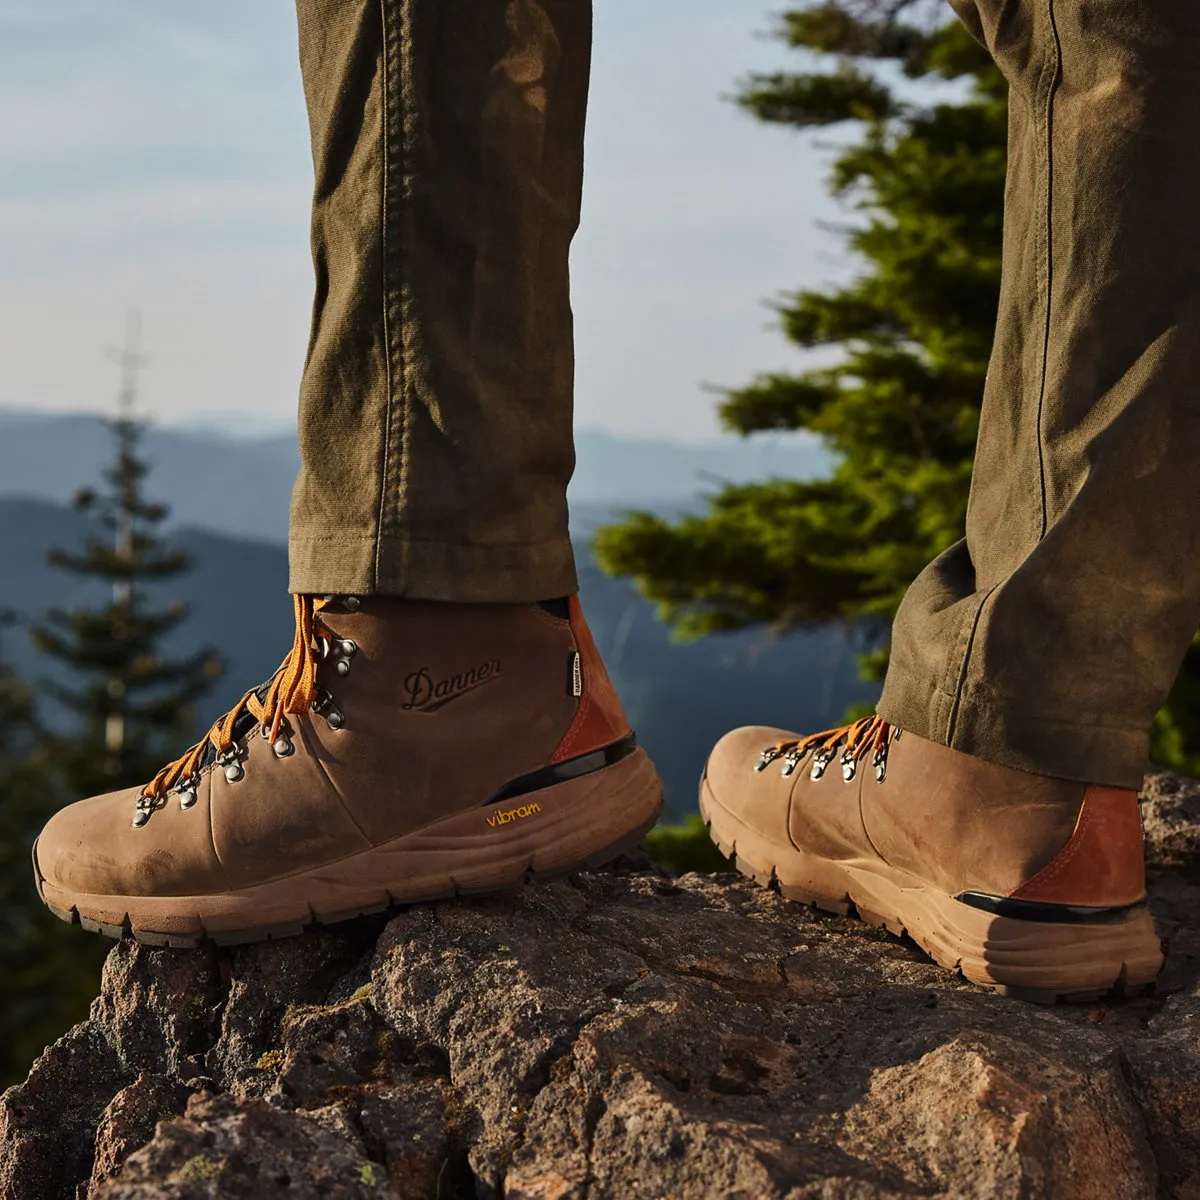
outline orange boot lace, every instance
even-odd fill
[[[784,741],[764,750],[754,769],[760,773],[775,760],[783,758],[782,774],[789,777],[805,758],[812,754],[810,778],[815,781],[821,778],[840,748],[840,762],[844,781],[849,782],[855,778],[861,760],[870,752],[872,765],[877,780],[882,783],[886,776],[887,757],[889,745],[900,737],[902,731],[876,714],[844,726],[821,732],[800,740]]]
[[[211,747],[217,765],[221,766],[231,783],[243,778],[244,746],[239,746],[236,727],[245,714],[252,714],[279,757],[288,757],[294,750],[285,716],[312,710],[323,714],[334,728],[343,722],[329,695],[317,686],[317,664],[332,652],[337,655],[337,669],[341,674],[358,647],[347,639],[338,639],[319,622],[318,614],[333,599],[295,595],[295,634],[292,648],[267,684],[249,691],[226,714],[215,722],[206,735],[183,755],[162,768],[140,795],[132,825],[137,829],[146,823],[153,811],[163,805],[169,792],[178,791],[182,808],[190,808],[196,801],[200,770]]]

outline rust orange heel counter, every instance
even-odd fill
[[[1068,843],[1046,867],[1011,894],[1016,899],[1051,903],[1092,906],[1118,906],[1135,902],[1145,895],[1145,875],[1143,837],[1137,794],[1131,790],[1091,785],[1086,790],[1074,831]]]
[[[578,596],[570,596],[569,601],[570,624],[581,661],[583,690],[579,705],[573,720],[551,760],[555,763],[584,754],[617,741],[631,732],[622,706],[601,659],[582,611]]]

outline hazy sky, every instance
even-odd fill
[[[0,15],[0,291],[0,403],[51,409],[95,408],[109,403],[115,380],[103,350],[120,339],[126,308],[141,308],[151,365],[144,378],[145,401],[159,417],[176,420],[221,413],[244,429],[291,419],[308,325],[311,281],[306,222],[311,175],[290,0],[52,0],[3,0]],[[727,100],[740,76],[786,63],[790,55],[763,35],[772,25],[768,0],[599,0],[583,229],[573,256],[579,353],[578,422],[618,432],[704,437],[716,431],[705,383],[729,384],[799,361],[777,332],[765,299],[788,288],[844,276],[849,265],[819,222],[837,215],[821,189],[826,153],[790,131],[758,126]]]

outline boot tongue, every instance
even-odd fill
[[[258,721],[254,714],[244,709],[235,721],[232,731],[232,739],[235,745],[243,743],[254,731],[258,725]],[[200,770],[215,763],[218,757],[217,752],[211,741],[206,740],[196,769]],[[260,701],[264,701],[274,676],[256,688],[254,693]]]

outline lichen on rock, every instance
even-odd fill
[[[733,876],[596,873],[483,899],[439,903],[252,946],[179,952],[122,943],[112,951],[90,1019],[62,1037],[0,1101],[0,1195],[7,1200],[191,1200],[202,1197],[500,1197],[516,1200],[618,1197],[870,1198],[928,1196],[1129,1200],[1200,1195],[1200,895],[1192,849],[1200,842],[1200,785],[1160,775],[1146,789],[1152,901],[1169,958],[1158,993],[1105,1004],[1039,1008],[990,995],[935,966],[910,944],[853,921],[816,914]]]

